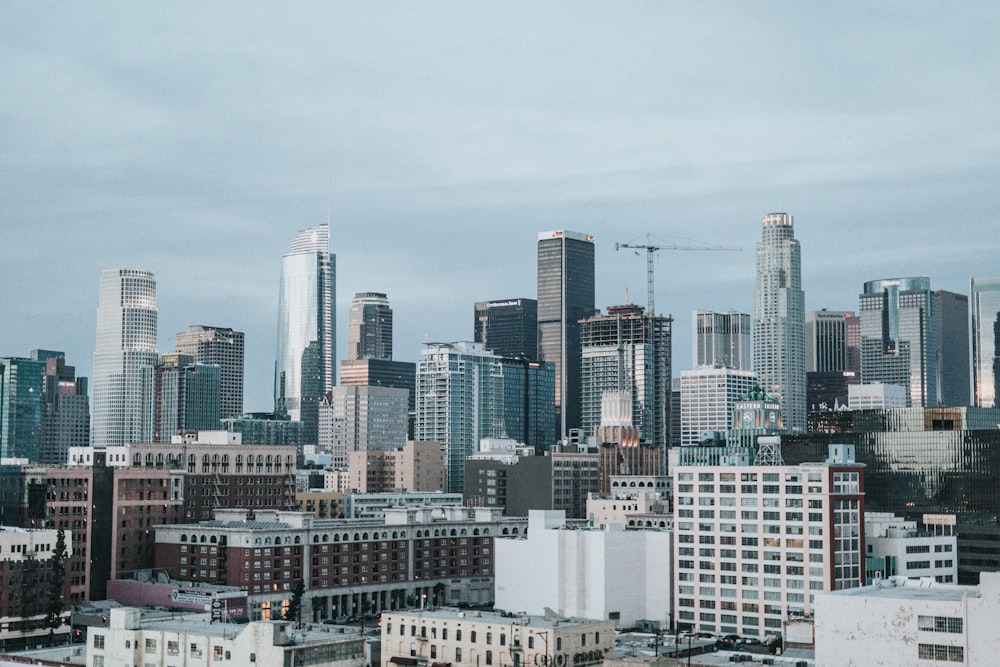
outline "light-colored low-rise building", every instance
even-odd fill
[[[957,536],[954,531],[956,520],[955,515],[925,514],[921,525],[912,520],[906,520],[891,513],[877,512],[865,512],[865,531],[867,551],[866,565],[869,580],[899,576],[916,579],[929,577],[940,583],[954,583],[958,580]]]
[[[534,616],[448,609],[424,610],[382,613],[381,667],[450,665],[454,667],[526,667],[536,665],[548,665],[556,667],[583,667],[602,664],[605,658],[613,656],[615,633],[614,622],[561,617],[553,614]]]
[[[360,635],[347,635],[324,628],[316,629],[294,628],[290,621],[260,621],[242,625],[210,623],[210,614],[171,615],[145,619],[138,608],[110,609],[108,628],[91,628],[88,639],[87,667],[111,667],[123,665],[207,667],[211,665],[241,665],[245,667],[291,665],[309,665],[313,667],[362,667],[365,663],[365,641]]]
[[[996,619],[1000,611],[1000,573],[983,572],[978,586],[962,586],[937,583],[930,579],[916,580],[899,577],[877,580],[871,585],[854,589],[818,594],[815,603],[816,664],[826,667],[866,667],[934,664],[938,662],[963,664],[971,667],[996,665],[1000,649],[1000,635],[996,631]]]
[[[509,610],[523,610],[530,614],[542,614],[547,607],[565,616],[612,620],[617,626],[630,627],[643,620],[667,629],[671,612],[672,570],[672,531],[656,529],[628,530],[613,524],[602,530],[567,525],[564,511],[529,511],[527,538],[496,539],[496,607]]]

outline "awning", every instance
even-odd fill
[[[449,662],[436,661],[431,663],[431,667],[451,667],[453,663]]]
[[[410,666],[417,665],[417,659],[410,657],[406,657],[394,656],[389,661],[398,665],[405,665]]]

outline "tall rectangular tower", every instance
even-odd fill
[[[350,309],[349,318],[347,360],[375,359],[392,360],[393,328],[393,313],[385,293],[373,292],[356,293]]]
[[[971,286],[973,382],[974,403],[976,407],[994,407],[1000,404],[998,400],[1000,393],[1000,275],[990,277],[972,277]]]
[[[199,325],[190,325],[186,331],[176,334],[176,351],[193,357],[195,363],[220,366],[220,418],[225,419],[240,417],[243,413],[244,357],[244,332],[236,331],[230,328]]]
[[[861,329],[862,383],[880,382],[902,386],[908,391],[910,407],[932,407],[937,405],[937,365],[934,357],[937,346],[933,322],[930,283],[926,276],[867,281],[859,298]]]
[[[77,378],[74,366],[66,365],[64,352],[45,350],[33,350],[30,357],[45,364],[44,379],[44,410],[40,462],[47,465],[65,465],[70,447],[87,447],[90,442],[90,415],[87,378]]]
[[[149,442],[153,440],[155,411],[154,369],[158,360],[156,286],[154,274],[150,271],[135,269],[109,269],[102,272],[97,319],[96,347],[93,366],[92,445],[97,448],[121,446],[134,442]]]
[[[968,296],[944,290],[937,290],[932,293],[932,311],[936,344],[935,356],[937,367],[937,404],[941,406],[956,407],[966,407],[970,405],[969,340],[969,307]]]
[[[329,252],[329,226],[324,224],[298,232],[290,251],[283,256],[280,282],[277,342],[274,383],[275,411],[289,415],[292,420],[304,422],[304,444],[316,444],[318,433],[318,404],[335,383],[335,274],[335,256]]]
[[[594,236],[566,230],[539,233],[537,269],[538,341],[538,360],[555,364],[556,379],[555,398],[561,438],[566,438],[570,430],[581,425],[580,402],[580,320],[594,314],[595,298]]]
[[[44,402],[44,379],[45,365],[42,361],[14,357],[0,359],[0,458],[27,458],[33,462],[39,461],[42,449]]]
[[[729,368],[740,370],[750,370],[752,361],[751,354],[751,320],[749,314],[734,312],[723,313],[694,310],[692,320],[693,362],[694,368],[703,367]]]
[[[757,245],[757,263],[754,320],[754,369],[764,389],[779,400],[785,415],[786,428],[794,432],[806,431],[806,392],[804,314],[804,293],[801,287],[800,243],[794,238],[793,217],[786,213],[773,213],[763,217],[763,238]]]
[[[474,313],[474,342],[483,344],[484,348],[504,357],[536,360],[538,353],[538,304],[536,300],[524,298],[476,302]]]

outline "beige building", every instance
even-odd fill
[[[381,667],[415,666],[420,667],[449,664],[453,667],[516,667],[551,664],[555,667],[582,667],[601,664],[605,658],[613,656],[615,636],[614,622],[564,618],[552,615],[544,617],[448,609],[382,613]]]
[[[345,635],[324,627],[318,630],[297,629],[288,621],[260,621],[242,625],[210,623],[209,614],[170,615],[157,618],[143,619],[139,608],[110,609],[108,628],[91,628],[88,639],[86,667],[115,667],[123,665],[141,665],[145,667],[231,665],[252,666],[309,665],[313,667],[362,667],[366,664],[364,642],[360,635]]]

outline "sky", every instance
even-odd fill
[[[26,356],[35,348],[63,350],[80,375],[91,376],[99,279],[103,267],[152,269],[157,277],[160,352],[173,351],[175,334],[196,322],[246,331],[246,410],[271,410],[280,263],[299,229],[330,221],[337,270],[337,358],[346,351],[347,311],[356,291],[386,291],[395,313],[395,359],[416,361],[424,342],[471,340],[475,301],[535,296],[537,233],[564,228],[596,236],[597,306],[646,302],[646,256],[615,250],[615,242],[728,246],[741,251],[661,251],[655,255],[656,307],[674,318],[673,375],[691,366],[691,309],[753,311],[755,259],[763,214],[781,211],[794,214],[807,309],[855,310],[864,280],[926,274],[933,288],[968,294],[970,276],[1000,275],[1000,5],[994,2],[752,2],[342,2],[0,3],[0,356]]]

